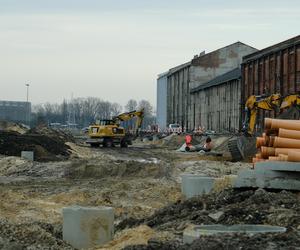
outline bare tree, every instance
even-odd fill
[[[136,110],[137,108],[137,101],[133,99],[130,99],[125,106],[125,111],[129,112],[130,111]]]
[[[120,104],[116,103],[112,103],[111,106],[111,115],[112,117],[117,115],[121,113],[122,111],[122,106]]]
[[[145,117],[151,117],[153,114],[153,107],[150,103],[149,101],[145,100],[141,100],[138,105],[138,109],[142,109],[143,107],[144,111]]]

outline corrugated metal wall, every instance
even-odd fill
[[[283,96],[291,94],[300,93],[300,36],[299,36],[286,41],[270,47],[253,54],[245,57],[242,66],[242,102],[244,104],[248,97],[252,95],[268,95],[276,93],[279,93]],[[260,111],[258,118],[259,119],[258,124],[259,129],[261,129],[263,124],[263,117],[275,117],[279,115],[274,112],[264,111]]]
[[[174,123],[178,123],[183,127],[187,127],[188,116],[187,118],[188,112],[188,108],[190,96],[189,91],[190,91],[189,86],[189,72],[190,66],[189,64],[169,74],[167,82],[168,82],[167,99],[167,124]]]
[[[196,99],[195,117],[195,121],[196,127],[204,125],[205,129],[212,130],[219,132],[236,132],[239,127],[240,117],[240,99],[241,97],[240,80],[236,79],[236,80],[229,81],[222,84],[204,89],[197,92],[193,94],[195,101]]]
[[[157,118],[157,123],[161,129],[165,129],[167,126],[167,73],[162,75],[157,79],[157,108],[156,106],[157,112],[156,110]]]

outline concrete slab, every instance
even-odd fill
[[[192,174],[183,174],[182,176],[181,174],[182,180],[181,184],[182,194],[183,194],[185,198],[190,198],[201,195],[210,193],[213,188],[214,184],[215,178]]]
[[[300,172],[282,171],[275,171],[265,168],[257,168],[253,170],[243,170],[238,173],[238,177],[235,181],[234,186],[236,188],[250,187],[259,188],[280,189],[291,190],[300,190]]]
[[[63,208],[63,239],[67,242],[71,244],[75,248],[80,249],[93,248],[96,246],[100,246],[104,244],[113,239],[113,234],[114,212],[113,208],[109,207],[86,207],[75,206]]]
[[[262,225],[244,224],[228,225],[215,224],[213,225],[194,225],[184,230],[183,235],[183,243],[188,244],[190,244],[195,240],[201,237],[203,237],[211,235],[222,234],[239,234],[239,233],[251,235],[257,234],[276,233],[282,233],[286,232],[286,228],[284,227],[275,226],[267,225]]]
[[[277,171],[285,171],[300,172],[300,163],[296,162],[274,162],[270,161],[268,162],[259,162],[255,164],[255,169],[261,169]]]
[[[28,160],[33,161],[34,159],[34,152],[32,151],[21,151],[21,157]]]

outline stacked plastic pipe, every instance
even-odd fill
[[[300,120],[289,120],[277,119],[265,118],[264,123],[265,130],[261,137],[257,137],[256,144],[257,149],[258,147],[258,152],[253,159],[253,163],[261,161],[281,161],[300,162]]]

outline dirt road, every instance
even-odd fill
[[[234,163],[223,162],[221,158],[215,161],[205,158],[196,153],[190,154],[180,153],[166,148],[148,144],[140,144],[124,149],[118,148],[102,149],[94,149],[83,147],[70,143],[72,154],[70,159],[57,162],[31,162],[15,157],[0,157],[0,249],[11,247],[25,249],[73,249],[62,241],[62,221],[61,208],[71,205],[94,206],[111,206],[115,208],[116,226],[121,224],[129,226],[128,221],[133,221],[137,224],[141,224],[162,208],[181,199],[180,186],[180,174],[185,172],[202,174],[206,176],[220,177],[229,174],[235,174],[239,169],[250,167],[245,163]],[[148,239],[153,237],[164,241],[175,239],[177,232],[152,228],[141,225],[137,228],[120,230],[108,249],[119,249],[129,244],[145,243]],[[138,238],[143,242],[138,242],[136,237],[131,237],[127,235],[136,235],[138,231],[142,235]],[[125,235],[127,240],[120,240]]]

